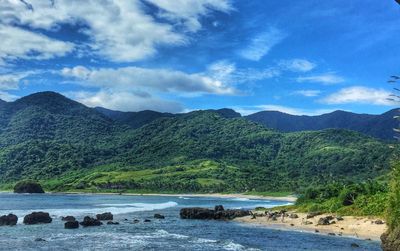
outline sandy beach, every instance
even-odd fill
[[[280,218],[276,221],[268,220],[265,216],[254,219],[250,216],[235,219],[235,221],[250,224],[254,224],[276,229],[280,229],[294,231],[305,231],[320,234],[334,234],[338,236],[343,236],[363,239],[380,240],[381,234],[385,232],[387,228],[386,224],[376,224],[371,222],[380,219],[373,217],[362,217],[346,216],[340,221],[335,220],[336,223],[329,225],[317,225],[317,223],[320,218],[328,216],[328,214],[319,215],[306,220],[313,223],[306,225],[302,222],[305,222],[307,213],[295,213],[300,217],[296,219],[285,218],[283,223]]]

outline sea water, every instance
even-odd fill
[[[214,205],[222,205],[226,208],[236,208],[251,209],[255,207],[272,207],[289,203],[282,201],[251,199],[179,196],[147,196],[55,194],[32,195],[20,194],[0,193],[0,215],[15,213],[19,218],[18,225],[11,227],[0,227],[0,250],[172,250],[290,250],[354,250],[350,244],[355,243],[361,246],[357,250],[380,250],[380,244],[376,242],[343,237],[322,235],[295,231],[286,231],[228,221],[198,220],[184,220],[179,218],[179,210],[183,207],[214,207]],[[103,225],[99,227],[91,227],[75,229],[65,229],[60,217],[70,215],[74,216],[79,220],[88,215],[92,216],[105,212],[110,212],[114,214],[114,221],[118,221],[120,225]],[[36,225],[23,225],[22,220],[25,215],[34,211],[48,211],[53,218],[52,224]],[[155,213],[160,213],[166,217],[161,220],[152,218]],[[133,219],[140,219],[139,223],[134,224]],[[150,219],[152,222],[144,223],[143,219]],[[37,241],[38,237],[45,241]]]

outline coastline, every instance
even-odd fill
[[[95,193],[87,192],[47,192],[50,194],[79,194],[88,195],[86,194],[93,195],[112,195],[135,196],[159,196],[182,197],[204,197],[227,198],[232,198],[255,199],[268,200],[285,201],[294,203],[298,199],[294,196],[277,196],[279,197],[271,196],[254,195],[240,194],[233,194],[211,193],[204,193],[200,194],[194,193],[196,194],[190,193],[186,194],[186,193],[171,194],[155,193],[122,193],[102,192],[98,192],[100,193],[94,192]]]
[[[279,218],[277,221],[268,220],[267,217],[257,217],[254,219],[250,216],[233,219],[236,222],[269,228],[288,231],[296,231],[327,235],[333,235],[343,237],[347,237],[367,240],[380,241],[380,237],[387,229],[386,224],[373,224],[372,221],[378,220],[378,217],[366,217],[344,216],[342,220],[330,225],[317,225],[318,219],[328,216],[328,214],[323,214],[307,220],[313,223],[306,226],[303,222],[306,218],[306,213],[295,213],[300,217],[296,219],[285,218],[283,223]]]

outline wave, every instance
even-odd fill
[[[171,201],[163,203],[157,203],[153,204],[149,203],[142,203],[120,204],[102,204],[98,205],[93,208],[63,208],[53,209],[49,208],[22,210],[0,210],[0,215],[11,213],[16,214],[20,219],[26,215],[34,211],[40,211],[47,212],[53,217],[59,217],[69,215],[75,216],[92,215],[100,213],[109,212],[113,213],[114,215],[145,211],[159,210],[167,208],[174,207],[178,205],[178,203]]]

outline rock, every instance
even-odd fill
[[[145,219],[144,222],[148,222],[147,223],[152,221],[148,219]]]
[[[358,248],[361,246],[356,243],[351,243],[351,247],[354,248]]]
[[[112,221],[113,219],[113,214],[109,212],[105,212],[107,213],[97,214],[96,216],[97,220],[104,221]]]
[[[72,216],[65,216],[67,217],[62,217],[61,220],[64,221],[70,222],[71,220],[71,222],[76,221],[76,218]]]
[[[290,224],[290,226],[296,226],[294,224]]]
[[[80,222],[80,226],[81,225],[84,227],[94,226],[98,226],[102,225],[102,222],[99,220],[94,218],[88,217],[90,216],[85,216],[82,222]]]
[[[160,214],[154,214],[154,218],[159,219],[165,219],[165,216]]]
[[[315,229],[315,232],[317,233],[321,232],[317,229]]]
[[[381,220],[376,220],[372,223],[380,225],[385,223]]]
[[[274,213],[274,216],[273,214],[271,218],[273,221],[277,221],[277,217]]]
[[[336,224],[336,221],[331,221],[330,224]]]
[[[66,229],[74,229],[79,228],[79,222],[75,220],[76,221],[69,221],[65,222],[64,227]]]
[[[328,217],[323,217],[319,219],[317,225],[330,225],[330,223]]]
[[[332,216],[326,216],[325,218],[330,221],[334,219],[334,217]]]
[[[133,223],[139,223],[140,221],[141,220],[135,219],[134,219]]]
[[[296,219],[300,217],[296,214],[293,213],[288,216],[288,217],[292,219]]]
[[[44,191],[42,187],[37,183],[33,181],[31,181],[27,180],[29,181],[22,181],[17,183],[14,187],[14,193],[44,193]]]
[[[387,251],[396,251],[400,250],[400,227],[398,227],[391,230],[389,230],[384,233],[381,235],[381,239],[382,243],[381,244],[382,250]]]
[[[50,217],[49,213],[43,212],[34,212],[30,214],[29,214],[24,217],[23,223],[27,225],[38,224],[47,224],[52,222],[52,218]]]
[[[108,225],[119,225],[119,222],[108,221],[107,224]]]
[[[338,221],[342,221],[345,219],[341,216],[337,216],[336,219]]]
[[[314,223],[310,221],[305,221],[305,225],[312,225]]]
[[[18,218],[16,215],[12,214],[7,214],[9,215],[4,215],[0,217],[0,226],[13,226],[17,224]]]
[[[336,234],[334,233],[328,233],[328,235],[332,236],[336,236]]]
[[[315,218],[313,217],[317,216],[322,214],[319,212],[312,212],[308,214],[307,213],[306,219]]]
[[[221,210],[222,208],[218,206],[218,211],[206,208],[201,208],[197,207],[191,208],[182,208],[180,211],[180,217],[183,219],[204,219],[227,220],[250,215],[250,211],[246,210],[239,210],[235,209]]]
[[[46,240],[42,238],[36,238],[35,241],[38,242],[45,242]]]
[[[224,209],[223,205],[216,205],[214,209],[214,211],[218,212],[219,211],[224,211]]]

